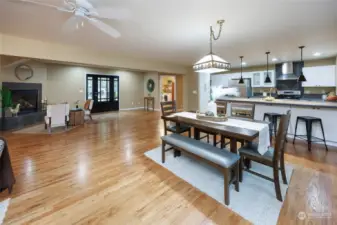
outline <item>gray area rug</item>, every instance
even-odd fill
[[[246,172],[243,173],[243,181],[240,185],[240,192],[236,192],[233,185],[231,185],[230,194],[230,205],[226,206],[247,220],[258,225],[276,225],[283,202],[277,201],[274,187],[274,183]],[[145,155],[158,164],[164,167],[193,186],[216,200],[225,206],[224,201],[224,183],[223,174],[217,169],[207,164],[194,159],[182,154],[182,156],[174,158],[173,155],[173,151],[166,152],[166,161],[163,165],[161,162],[161,146],[145,153]],[[252,162],[252,170],[263,174],[272,178],[273,173],[272,168]],[[286,171],[288,183],[289,183],[293,170],[293,165],[286,164]],[[288,186],[283,184],[284,183],[280,180],[282,195],[284,200]]]

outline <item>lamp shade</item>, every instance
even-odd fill
[[[214,54],[208,54],[194,64],[193,68],[195,72],[208,73],[213,73],[220,72],[229,71],[232,65],[218,56]]]
[[[303,74],[302,72],[298,80],[298,81],[303,82],[307,81],[304,75]]]

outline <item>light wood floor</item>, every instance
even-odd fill
[[[17,181],[11,196],[11,201],[5,220],[5,224],[107,224],[154,224],[158,225],[173,224],[250,224],[249,222],[201,192],[144,156],[143,153],[160,145],[160,137],[164,131],[159,112],[130,111],[118,113],[112,120],[88,124],[63,134],[46,135],[42,134],[3,134],[8,140],[13,165]],[[330,225],[337,221],[337,149],[331,149],[327,154],[322,147],[315,145],[311,154],[307,151],[305,143],[300,142],[294,146],[288,142],[286,161],[299,166],[294,172],[280,216],[278,224],[321,224]],[[319,205],[325,206],[326,215],[323,216],[314,212],[319,210]],[[297,214],[302,211],[310,216],[301,221]],[[7,198],[9,193],[3,192],[0,196],[0,200]]]

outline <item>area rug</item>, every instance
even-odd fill
[[[49,134],[48,129],[45,129],[45,125],[43,124],[38,124],[40,125],[36,125],[24,128],[13,132],[13,133],[17,133],[17,134],[21,133],[28,134]],[[58,134],[68,132],[71,130],[72,130],[80,126],[69,126],[66,131],[64,127],[58,127],[52,128],[52,133],[50,134]]]
[[[229,208],[250,222],[257,225],[272,225],[277,224],[278,217],[283,203],[277,200],[274,187],[274,183],[261,178],[246,172],[243,175],[243,181],[240,185],[240,192],[236,192],[233,185],[231,185],[230,194],[230,205],[226,206],[224,203],[224,181],[223,174],[217,169],[207,164],[194,159],[182,154],[182,156],[174,158],[173,155],[173,151],[166,152],[166,160],[164,164],[161,163],[161,146],[145,153],[145,155],[158,164],[164,167],[193,186],[216,200],[220,203]],[[268,167],[252,162],[252,170],[263,174],[272,177],[272,169]],[[289,183],[293,170],[293,166],[286,164],[286,172],[288,183]],[[284,200],[288,186],[284,185],[282,181],[280,181],[282,195]]]
[[[3,220],[4,221],[8,206],[9,206],[10,198],[9,198],[5,200],[1,202],[0,203],[0,224],[3,224]]]

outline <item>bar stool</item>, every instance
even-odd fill
[[[311,151],[311,143],[313,142],[324,142],[326,150],[327,152],[328,150],[328,146],[327,148],[325,137],[322,121],[320,118],[307,116],[298,116],[296,122],[294,139],[293,140],[293,145],[295,142],[295,138],[298,137],[301,139],[307,140],[308,144],[308,150]],[[312,136],[312,125],[315,121],[316,122],[320,124],[321,129],[323,137],[324,138],[319,138]],[[300,120],[305,122],[306,126],[306,135],[297,135],[297,131],[298,123]]]
[[[263,117],[264,122],[267,116],[268,118],[268,119],[272,124],[273,130],[274,128],[274,134],[276,138],[277,132],[277,122],[279,117],[280,119],[283,114],[275,113],[264,113],[264,119]]]

